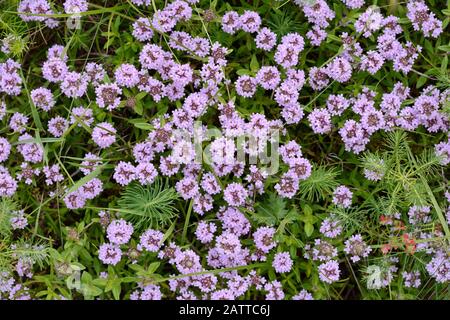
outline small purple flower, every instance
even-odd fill
[[[367,71],[371,74],[375,74],[378,70],[380,70],[384,63],[384,59],[383,56],[376,51],[368,51],[366,55],[364,55],[361,59],[361,67],[360,65],[361,70]]]
[[[142,42],[148,41],[152,38],[154,33],[151,27],[151,22],[148,18],[144,17],[142,17],[138,19],[133,23],[133,28],[132,35],[138,40]]]
[[[44,150],[42,144],[40,144],[32,142],[24,142],[25,141],[29,140],[33,141],[35,139],[30,135],[26,133],[22,135],[21,135],[18,140],[22,142],[23,142],[17,146],[17,150],[21,153],[24,158],[24,160],[33,163],[37,163],[42,161],[43,160]]]
[[[92,109],[83,107],[76,107],[71,110],[70,123],[71,124],[77,123],[78,128],[79,127],[83,127],[83,125],[89,127],[90,127],[94,120],[93,117],[93,113]]]
[[[99,248],[99,259],[105,264],[115,265],[120,262],[122,256],[122,252],[119,246],[114,244],[107,243],[103,243]]]
[[[67,72],[64,76],[61,83],[60,87],[62,92],[67,96],[71,98],[80,98],[86,93],[87,89],[88,82],[88,78],[85,74],[81,74],[76,72]]]
[[[9,126],[15,133],[22,133],[26,131],[26,127],[28,123],[29,118],[26,116],[18,112],[15,112],[11,118],[10,117]]]
[[[342,185],[338,187],[337,187],[335,191],[333,193],[333,198],[332,202],[336,205],[344,208],[348,208],[352,203],[352,196],[353,194],[348,187]]]
[[[158,174],[157,170],[156,169],[153,165],[152,163],[148,163],[142,162],[137,165],[135,170],[135,174],[137,179],[142,185],[146,185],[151,184],[153,183]]]
[[[3,162],[7,160],[10,154],[11,149],[11,145],[10,144],[6,138],[0,137],[0,162]]]
[[[222,18],[222,30],[227,33],[232,34],[233,34],[237,31],[242,27],[242,22],[238,13],[234,11],[227,11]]]
[[[248,197],[248,193],[244,187],[239,183],[231,183],[225,188],[224,193],[224,200],[231,206],[240,206],[244,205],[247,197]]]
[[[64,176],[60,173],[60,168],[58,164],[55,164],[51,166],[44,166],[43,168],[43,172],[45,175],[46,179],[46,183],[47,185],[51,185],[55,183],[60,182],[64,180]]]
[[[268,28],[264,27],[259,30],[257,34],[255,39],[257,48],[267,51],[271,51],[276,44],[276,34],[273,32]]]
[[[283,273],[291,271],[293,264],[293,262],[288,252],[280,252],[275,254],[272,264],[273,267],[277,273]]]
[[[355,23],[355,28],[358,33],[362,33],[363,36],[367,38],[374,32],[380,29],[383,21],[383,17],[379,11],[378,7],[369,7],[365,12],[360,15],[358,19]]]
[[[83,161],[81,163],[80,168],[81,172],[85,175],[87,175],[94,171],[100,164],[101,166],[101,158],[98,156],[90,152],[85,154]]]
[[[318,268],[319,276],[320,280],[322,281],[330,284],[339,280],[340,275],[340,271],[338,262],[334,260],[331,260],[321,264]]]
[[[100,108],[105,108],[110,111],[118,107],[120,103],[120,96],[122,92],[121,88],[115,83],[109,84],[102,84],[98,86],[95,90],[96,96],[96,102]],[[125,81],[124,79],[121,80]]]
[[[315,109],[308,115],[308,119],[310,123],[312,129],[315,133],[322,134],[328,133],[332,130],[331,118],[330,114],[327,109],[323,108],[319,109]]]
[[[209,223],[202,221],[200,221],[195,232],[195,234],[197,238],[200,242],[204,244],[209,243],[213,240],[215,231],[217,230],[217,228],[215,224],[211,222]]]
[[[338,221],[332,217],[323,220],[319,230],[322,234],[329,238],[335,238],[342,233],[342,227],[339,221]]]
[[[13,211],[11,214],[10,222],[11,226],[14,230],[18,230],[19,228],[21,230],[25,228],[28,224],[27,218],[25,217],[24,210],[21,210],[17,211]]]
[[[351,77],[352,73],[352,67],[350,63],[346,58],[342,57],[337,57],[332,60],[327,66],[325,70],[325,71],[330,78],[333,79],[338,82],[343,83],[347,82]]]
[[[65,79],[67,72],[68,74],[68,68],[66,64],[63,60],[59,59],[52,58],[44,62],[42,69],[43,77],[50,82],[56,83],[61,81]]]
[[[178,252],[175,258],[175,262],[176,266],[180,273],[185,274],[200,272],[202,268],[200,261],[200,257],[192,250],[184,250],[186,251],[182,251]]]
[[[102,80],[103,82],[106,73],[102,65],[94,62],[90,62],[86,64],[85,71],[86,76],[89,82],[93,84],[94,85],[98,85]]]
[[[72,14],[84,12],[88,10],[88,4],[86,0],[65,0],[64,3],[64,9],[65,13],[70,14]]]
[[[253,233],[253,237],[255,244],[256,248],[257,248],[265,253],[267,253],[273,248],[276,246],[276,242],[274,241],[275,229],[271,227],[260,227]]]
[[[258,13],[253,11],[246,10],[239,18],[240,22],[240,27],[246,32],[253,33],[258,31],[261,24],[261,19]]]
[[[292,297],[292,300],[314,300],[313,296],[309,292],[304,289],[302,289],[298,294]]]
[[[31,91],[30,95],[34,105],[44,110],[45,111],[49,111],[55,104],[55,102],[52,93],[49,89],[42,87],[38,88]]]
[[[280,81],[280,74],[277,68],[272,66],[263,66],[258,72],[256,76],[256,80],[260,86],[264,88],[266,90],[274,90],[278,85]]]
[[[134,230],[133,226],[128,222],[122,219],[118,219],[120,220],[113,220],[109,225],[106,230],[108,239],[111,243],[119,245],[128,243]]]
[[[345,241],[345,245],[344,252],[349,255],[350,255],[350,259],[355,263],[359,261],[362,258],[368,257],[369,253],[373,250],[363,241],[361,234],[355,234],[357,235],[352,235],[349,239]]]
[[[136,179],[136,168],[129,162],[120,161],[115,168],[113,177],[117,183],[118,183],[122,186],[128,185],[131,182]]]
[[[0,187],[0,197],[9,197],[13,196],[17,189],[17,183],[15,179],[11,176],[6,168],[0,165],[0,182],[1,180]]]
[[[69,122],[65,119],[63,117],[57,116],[55,117],[50,119],[48,123],[48,131],[55,137],[61,137],[69,127]]]
[[[147,229],[140,237],[140,242],[137,248],[141,251],[145,250],[149,252],[156,252],[161,248],[164,235],[162,232],[155,230],[151,229]]]
[[[290,199],[297,193],[299,186],[299,180],[297,176],[293,171],[290,171],[282,175],[279,181],[274,187],[274,188],[281,197]]]
[[[414,288],[419,288],[421,284],[420,273],[419,271],[407,272],[406,271],[402,273],[403,278],[405,287],[409,288],[413,287]]]
[[[310,41],[313,46],[320,46],[321,43],[325,40],[327,36],[327,32],[323,29],[316,25],[312,27],[312,29],[307,32],[306,36]]]
[[[176,183],[176,188],[177,192],[181,195],[182,198],[186,200],[194,198],[198,193],[199,192],[199,188],[197,180],[194,177],[188,176],[182,179]]]
[[[248,98],[252,97],[255,93],[257,88],[257,80],[254,78],[247,75],[241,75],[236,81],[236,91],[238,95]]]
[[[138,71],[134,65],[124,63],[119,66],[116,70],[114,74],[117,85],[122,86],[129,88],[133,87],[137,85],[139,81]]]
[[[101,122],[103,123],[100,123],[93,129],[92,134],[92,138],[95,143],[101,148],[106,148],[113,144],[116,140],[115,136],[117,131],[116,130],[111,124],[106,122]]]

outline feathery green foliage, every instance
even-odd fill
[[[126,188],[118,202],[122,216],[129,221],[138,229],[143,229],[151,227],[155,228],[169,224],[176,215],[177,210],[173,204],[178,198],[176,191],[162,182],[161,179],[156,179],[154,183],[148,186],[142,186],[137,183],[130,184]]]
[[[305,180],[300,182],[300,186],[298,194],[300,198],[306,200],[310,202],[317,201],[326,197],[330,195],[339,184],[336,179],[339,174],[338,168],[334,167],[328,167],[321,165],[313,169],[310,176]]]

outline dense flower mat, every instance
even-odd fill
[[[200,0],[150,1],[21,0],[1,2],[0,19],[1,36],[0,75],[0,299],[447,299],[450,276],[448,166],[450,162],[449,119],[449,1],[289,0],[220,1]]]

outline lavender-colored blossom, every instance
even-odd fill
[[[13,196],[17,189],[17,183],[15,179],[11,176],[7,169],[0,165],[0,197],[9,197]]]
[[[263,66],[258,72],[256,76],[256,80],[260,86],[267,90],[272,90],[276,88],[280,81],[280,74],[277,68],[272,66]]]
[[[111,243],[118,245],[124,244],[128,243],[134,230],[133,226],[128,222],[122,219],[118,219],[120,220],[113,220],[109,225],[106,230],[108,239]]]
[[[369,7],[365,12],[360,15],[358,19],[355,23],[355,28],[358,33],[362,33],[363,36],[367,38],[382,27],[383,17],[379,11],[379,8],[375,7]]]
[[[9,123],[9,127],[15,132],[22,133],[26,131],[26,127],[28,123],[29,118],[26,116],[18,112],[15,112],[10,119]]]
[[[244,75],[239,77],[236,81],[236,91],[238,95],[248,98],[252,97],[255,94],[257,86],[257,80],[254,78],[247,75]]]
[[[67,120],[60,116],[56,116],[56,117],[50,119],[48,123],[48,131],[55,137],[59,137],[63,136],[65,132],[68,128],[69,127],[69,123]]]
[[[352,198],[353,194],[348,187],[342,185],[338,187],[337,187],[333,193],[333,203],[338,206],[340,206],[344,208],[348,208],[351,204],[352,202]]]
[[[246,10],[239,18],[240,22],[240,26],[245,32],[254,33],[258,31],[260,27],[261,23],[261,19],[258,13],[254,11],[252,11]]]
[[[308,119],[310,123],[312,130],[316,133],[320,134],[324,134],[330,132],[332,128],[331,119],[330,113],[329,113],[327,109],[323,108],[319,109],[315,109],[308,115]]]
[[[105,264],[116,265],[121,260],[122,256],[122,252],[119,246],[114,244],[106,243],[103,244],[99,246],[99,259]]]
[[[112,124],[106,122],[102,122],[102,123],[97,124],[94,128],[92,132],[92,138],[95,143],[101,148],[106,148],[113,144],[116,140],[115,136],[117,131],[116,130],[112,125]]]
[[[404,280],[404,283],[405,287],[409,288],[413,287],[414,288],[419,288],[421,284],[420,273],[419,271],[407,272],[406,271],[402,273],[402,276]]]
[[[34,141],[34,138],[30,135],[26,133],[22,135],[21,135],[18,140],[22,142],[22,143],[17,146],[17,150],[21,153],[25,161],[27,161],[33,163],[37,163],[42,161],[43,159],[44,150],[42,144],[40,144],[33,142],[24,142],[27,141]]]
[[[71,124],[75,124],[76,122],[78,127],[82,127],[85,126],[90,127],[94,120],[93,117],[93,110],[89,108],[81,107],[76,107],[71,110],[70,123]]]
[[[333,217],[329,217],[329,218],[324,219],[321,224],[319,231],[324,235],[329,238],[335,238],[342,233],[342,227],[339,221]]]
[[[120,103],[120,96],[122,93],[122,91],[116,83],[111,83],[109,84],[102,84],[95,88],[96,102],[100,108],[105,108],[110,111],[118,107]],[[125,81],[125,79],[121,77],[121,81]],[[120,82],[123,83],[125,82]],[[129,83],[131,82],[126,82]]]
[[[7,160],[10,154],[11,150],[11,145],[6,138],[2,137],[0,137],[0,162],[3,162]]]
[[[292,300],[314,300],[313,296],[309,292],[304,289],[302,289],[298,294],[292,297]]]
[[[248,196],[248,192],[247,191],[241,184],[237,183],[231,183],[225,188],[224,193],[224,200],[231,206],[241,206],[245,204],[245,201]]]
[[[88,10],[88,2],[85,0],[65,0],[64,3],[64,12],[68,14],[74,14],[84,12]]]
[[[209,223],[202,221],[200,221],[195,232],[195,234],[197,238],[200,242],[204,244],[209,243],[213,240],[215,231],[217,230],[217,228],[215,224],[211,222]]]
[[[117,165],[114,171],[114,175],[113,176],[114,180],[122,186],[128,185],[131,182],[136,179],[136,168],[129,162],[120,161]]]
[[[340,271],[338,262],[334,260],[331,260],[321,264],[318,268],[319,276],[320,280],[322,281],[330,284],[339,280],[340,275]]]
[[[313,46],[320,46],[321,43],[325,40],[327,36],[327,32],[323,29],[316,25],[315,25],[307,32],[306,36],[310,41]]]
[[[373,250],[363,241],[361,234],[355,234],[357,235],[352,235],[349,239],[345,241],[345,245],[344,252],[349,255],[350,255],[350,259],[355,263],[359,261],[362,258],[368,257],[369,253]]]
[[[266,253],[267,253],[273,248],[277,245],[273,238],[275,234],[275,229],[271,227],[259,227],[253,234],[253,240],[254,238],[255,245],[258,249]]]
[[[142,17],[138,19],[133,23],[133,28],[132,35],[138,40],[142,42],[148,41],[152,38],[154,33],[151,27],[151,22],[148,18],[144,17]]]
[[[262,27],[258,32],[255,38],[256,46],[258,48],[267,51],[271,51],[276,44],[276,34],[269,29],[270,28]]]
[[[338,82],[342,83],[346,82],[351,78],[352,72],[352,67],[350,63],[346,58],[342,57],[337,57],[332,60],[326,67],[325,71],[328,76]]]
[[[85,74],[81,74],[76,72],[67,72],[64,76],[61,83],[60,87],[62,92],[67,96],[71,98],[80,98],[86,93],[87,89],[88,82],[88,78]]]
[[[52,93],[49,89],[42,87],[38,88],[31,91],[30,96],[35,106],[40,108],[44,110],[44,111],[48,111],[55,105],[55,101],[53,97]]]
[[[145,250],[151,252],[156,252],[161,248],[164,235],[162,232],[155,230],[151,229],[147,229],[140,237],[140,241],[138,246],[138,250]]]
[[[275,255],[272,264],[272,265],[277,273],[283,273],[288,272],[292,269],[293,263],[293,262],[288,252],[280,252],[276,254]]]
[[[46,179],[46,183],[47,185],[51,185],[55,183],[60,182],[64,180],[64,176],[60,173],[60,168],[58,164],[55,164],[51,166],[44,166],[43,168],[43,172],[45,175]]]

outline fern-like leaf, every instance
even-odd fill
[[[261,203],[256,203],[256,212],[252,215],[252,219],[256,221],[258,224],[269,225],[278,225],[281,220],[285,217],[288,212],[286,208],[286,200],[278,196],[274,193],[270,193],[268,197]]]
[[[325,198],[334,191],[334,189],[340,184],[335,180],[339,173],[339,171],[337,168],[333,167],[318,166],[312,170],[310,177],[304,181],[300,182],[300,186],[299,191],[300,198],[304,199],[310,202],[316,201]]]
[[[174,189],[167,186],[158,179],[151,185],[147,186],[142,186],[136,183],[131,184],[126,188],[118,202],[120,208],[120,212],[124,218],[132,223],[139,230],[152,227],[154,228],[169,224],[176,215],[177,210],[174,206],[174,201],[178,199],[178,194]]]

